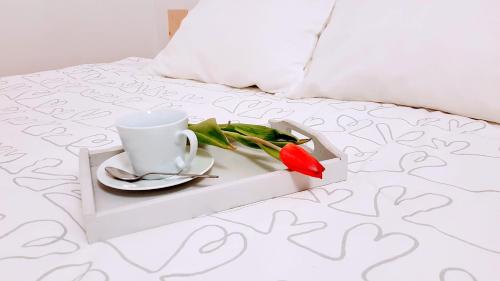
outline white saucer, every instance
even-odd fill
[[[193,178],[177,176],[168,176],[162,179],[156,180],[143,180],[132,182],[121,181],[113,178],[107,174],[104,168],[110,166],[122,169],[128,172],[133,170],[125,151],[112,157],[103,162],[99,167],[97,171],[97,179],[103,184],[109,187],[122,190],[132,190],[136,191],[141,190],[151,190],[174,186],[193,180]],[[198,153],[192,162],[190,168],[181,171],[184,173],[203,174],[209,170],[214,165],[214,159],[206,150],[198,149]]]

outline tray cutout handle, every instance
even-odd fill
[[[342,159],[344,157],[344,153],[338,150],[320,133],[314,130],[295,121],[286,119],[284,120],[269,120],[271,127],[291,134],[292,130],[297,132],[311,139],[314,146],[312,154],[319,160],[327,160],[333,158],[338,158]]]

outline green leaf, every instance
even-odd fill
[[[225,149],[229,149],[234,150],[234,146],[230,143],[222,131],[217,124],[215,118],[211,118],[197,124],[189,124],[188,128],[193,131],[196,135],[199,143],[204,144],[217,146]]]
[[[250,140],[247,139],[246,136],[238,133],[237,132],[223,131],[226,136],[229,140],[233,140],[236,141],[241,144],[251,148],[258,149],[260,148],[259,145]],[[271,143],[276,145],[280,147],[284,147],[284,146],[289,143],[300,144],[298,145],[303,144],[311,140],[309,139],[300,139],[295,142],[285,141],[268,141]]]
[[[312,139],[298,139],[298,140],[294,142],[295,141],[269,141],[272,143],[280,147],[284,147],[285,145],[289,143],[293,143],[299,145],[309,142]]]
[[[312,139],[298,139],[294,136],[290,134],[271,128],[260,125],[256,125],[237,123],[228,123],[226,124],[219,124],[220,129],[221,128],[228,138],[233,139],[249,147],[255,148],[259,148],[259,146],[241,136],[251,136],[258,137],[262,139],[266,140],[278,146],[282,147],[289,143],[293,143],[299,145],[306,143]]]
[[[251,141],[246,138],[246,136],[233,132],[224,131],[224,134],[229,137],[227,138],[233,139],[243,145],[253,148],[257,149],[261,149],[268,154],[278,160],[280,160],[279,155],[279,151],[276,150],[264,145],[257,143]],[[285,145],[290,142],[271,142],[281,147]]]
[[[290,133],[280,131],[266,126],[240,123],[229,123],[224,125],[220,125],[222,130],[226,131],[235,132],[239,133],[244,135],[257,137],[265,140],[272,141],[286,141],[295,143],[298,139]]]
[[[257,144],[262,150],[272,157],[280,161],[281,163],[280,155],[279,151],[276,150],[261,144]]]
[[[234,140],[241,144],[251,148],[258,149],[259,147],[258,145],[251,141],[246,139],[245,136],[235,132],[225,131],[223,131],[226,137],[230,139]]]
[[[299,141],[298,139],[296,143],[295,141],[295,144],[300,145],[304,144],[312,140],[310,139],[299,139]]]

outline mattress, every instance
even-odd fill
[[[0,280],[323,280],[368,280],[373,281],[404,280],[500,280],[500,126],[440,112],[367,102],[347,102],[328,99],[291,100],[254,89],[238,89],[183,80],[166,79],[144,75],[138,70],[150,61],[145,59],[129,58],[115,63],[86,65],[26,75],[0,78]],[[98,149],[120,144],[113,123],[117,116],[133,110],[152,110],[164,108],[178,108],[188,111],[192,123],[216,116],[219,122],[232,121],[263,123],[272,118],[289,118],[320,131],[349,156],[349,173],[347,181],[278,198],[89,245],[83,231],[77,155],[80,148]]]

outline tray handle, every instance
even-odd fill
[[[269,120],[271,127],[276,129],[290,133],[293,131],[295,131],[311,139],[314,145],[314,148],[312,154],[320,160],[324,160],[331,159],[332,154],[335,157],[342,159],[344,158],[344,153],[335,148],[325,136],[318,132],[311,129],[311,128],[292,120],[284,119],[286,120]]]

